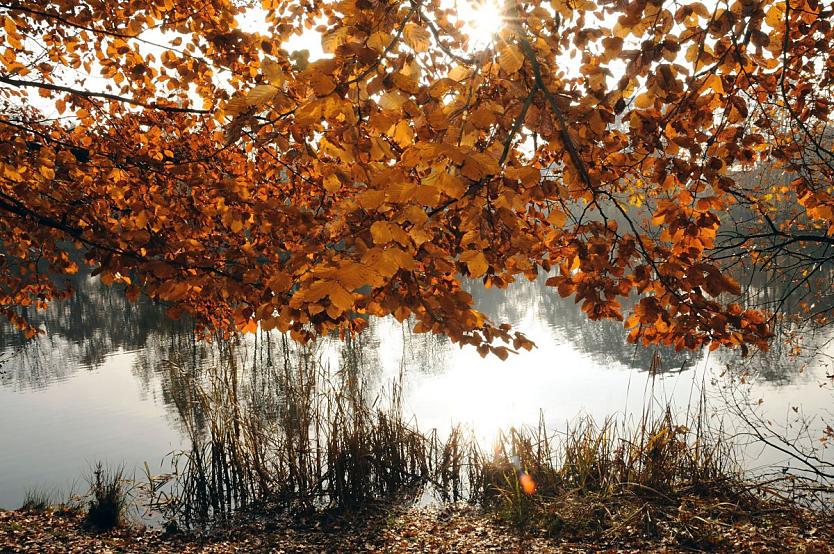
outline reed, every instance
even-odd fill
[[[657,415],[646,412],[633,424],[610,418],[598,424],[591,418],[582,418],[559,433],[550,433],[542,419],[537,427],[508,430],[500,434],[491,457],[483,457],[474,465],[481,471],[474,481],[473,498],[519,529],[533,526],[555,535],[579,536],[638,529],[649,535],[657,533],[659,523],[677,518],[683,509],[712,509],[719,506],[724,521],[748,514],[768,500],[757,494],[756,484],[743,474],[734,454],[733,446],[720,429],[709,429],[703,409],[696,410],[696,415],[678,422],[669,407]]]
[[[680,419],[668,408],[655,412],[647,410],[635,421],[611,418],[598,422],[586,416],[555,432],[547,427],[543,416],[537,426],[507,429],[499,433],[492,448],[483,448],[469,428],[458,426],[442,437],[436,430],[421,431],[416,421],[403,412],[401,378],[381,392],[359,345],[348,342],[339,367],[330,368],[312,348],[299,347],[282,338],[269,346],[269,362],[252,371],[228,348],[212,370],[195,370],[172,362],[168,367],[170,381],[183,392],[174,395],[180,415],[191,438],[192,448],[171,455],[171,474],[151,479],[152,504],[169,519],[188,526],[201,526],[247,508],[309,513],[325,509],[355,509],[378,501],[432,491],[440,502],[466,501],[483,507],[520,529],[533,528],[561,536],[626,532],[658,533],[664,522],[694,508],[714,511],[693,516],[694,523],[717,511],[732,519],[761,503],[761,493],[741,472],[732,445],[719,425],[707,421],[705,399]],[[692,532],[691,545],[709,545],[702,532]]]
[[[191,526],[227,516],[241,507],[264,504],[301,512],[327,507],[347,508],[416,490],[433,480],[433,473],[439,470],[445,483],[460,483],[459,459],[454,454],[456,446],[423,434],[402,413],[399,387],[395,382],[387,393],[370,395],[355,355],[343,356],[344,364],[334,371],[319,362],[313,353],[281,339],[279,362],[251,373],[240,370],[240,361],[229,355],[215,370],[194,376],[177,364],[168,364],[172,382],[191,392],[176,395],[178,409],[191,439],[192,449],[171,455],[172,472],[162,478],[149,476],[154,508]]]

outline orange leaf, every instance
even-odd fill
[[[499,49],[498,58],[498,62],[501,68],[507,73],[511,75],[519,71],[523,67],[524,59],[524,55],[516,44],[508,44]]]
[[[314,72],[311,78],[311,85],[315,94],[318,96],[327,96],[336,89],[336,82],[329,76],[320,72]]]
[[[460,260],[466,264],[467,266],[470,277],[477,278],[483,275],[487,270],[489,266],[486,258],[483,253],[479,251],[470,250],[460,254]]]

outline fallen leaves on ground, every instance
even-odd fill
[[[706,549],[693,545],[671,544],[669,539],[649,539],[636,533],[631,539],[601,535],[593,541],[587,537],[578,542],[536,536],[505,525],[491,515],[467,506],[457,506],[440,509],[393,507],[389,506],[362,510],[352,514],[294,517],[264,513],[233,520],[205,532],[167,534],[157,530],[134,527],[127,527],[100,534],[84,528],[80,514],[52,512],[0,512],[0,553],[101,553],[146,552],[160,553],[305,552],[445,552],[449,553],[582,552],[622,553],[627,552],[681,552],[704,551],[750,552],[795,552],[818,553],[834,552],[832,540],[834,533],[831,522],[812,512],[764,515],[726,529],[725,547]]]

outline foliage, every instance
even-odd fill
[[[0,122],[0,283],[0,310],[31,334],[24,309],[70,293],[63,277],[78,271],[71,255],[79,248],[105,283],[122,282],[131,300],[142,292],[169,304],[172,317],[186,311],[207,327],[226,331],[277,328],[302,341],[327,330],[358,331],[371,316],[415,317],[420,331],[444,332],[454,340],[505,358],[511,348],[530,348],[530,340],[478,312],[460,280],[477,279],[496,287],[556,269],[549,282],[563,296],[574,295],[588,317],[624,320],[632,341],[659,342],[683,348],[756,345],[764,348],[771,334],[766,315],[733,301],[742,289],[725,269],[741,260],[757,269],[789,264],[807,281],[834,241],[834,200],[829,185],[834,162],[830,145],[832,10],[815,0],[725,0],[708,9],[701,1],[506,1],[502,29],[483,46],[468,35],[452,4],[435,0],[347,0],[336,2],[193,0],[22,0],[0,6],[0,92],[4,106]],[[317,59],[287,49],[287,40],[311,27],[318,30],[324,55]],[[725,233],[720,224],[740,210],[750,216]],[[622,312],[620,300],[636,293],[640,298],[630,314]],[[751,168],[771,169],[750,182]]]

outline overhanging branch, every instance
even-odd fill
[[[211,110],[206,110],[164,105],[157,102],[147,103],[131,98],[103,92],[96,92],[71,88],[71,87],[42,82],[17,79],[4,76],[0,76],[0,83],[4,83],[12,86],[21,87],[35,88],[67,93],[76,96],[88,99],[97,98],[115,102],[119,102],[147,109],[156,110],[171,113],[185,113],[201,115],[211,114]]]

